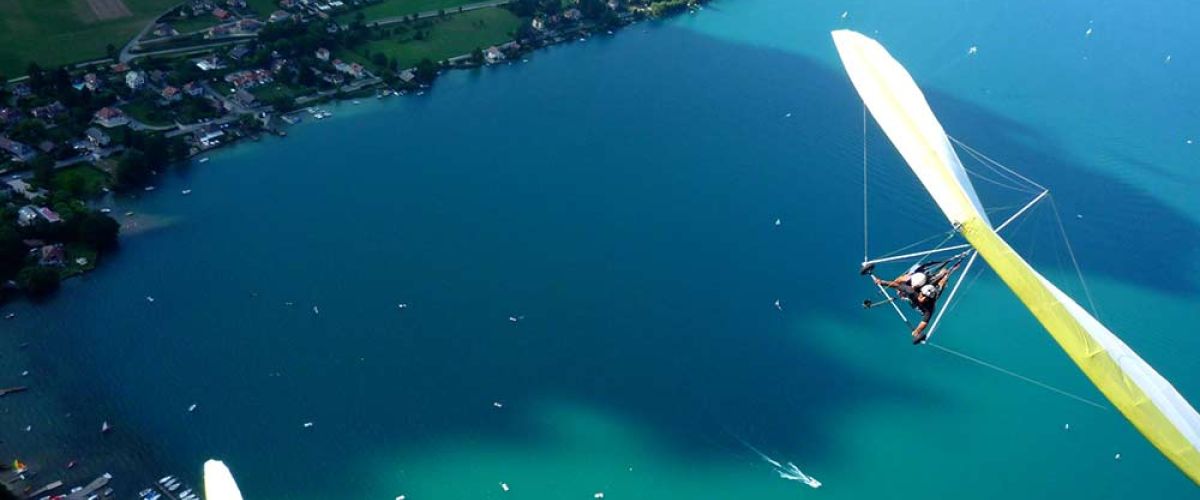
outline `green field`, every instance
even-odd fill
[[[247,0],[247,5],[253,10],[261,16],[263,21],[273,12],[280,9],[277,0]]]
[[[177,4],[179,0],[124,0],[124,4],[133,15],[99,22],[90,8],[87,0],[0,0],[0,73],[10,78],[23,75],[29,62],[36,62],[46,67],[104,57],[106,45],[110,43],[119,48],[151,21],[172,6]]]
[[[363,46],[372,54],[381,53],[397,60],[400,68],[411,67],[424,58],[437,61],[469,53],[475,49],[503,43],[511,39],[511,35],[523,21],[507,10],[500,8],[487,8],[454,15],[438,22],[429,30],[426,40],[413,40],[413,30],[399,37],[369,42]],[[367,64],[362,54],[362,48],[356,48],[354,54],[342,56]]]
[[[364,22],[369,22],[380,19],[405,16],[417,13],[444,9],[450,14],[459,6],[478,2],[483,0],[384,0],[359,10],[338,16],[337,20],[342,23],[349,23],[355,19],[356,13],[361,12],[364,16]]]
[[[63,169],[56,172],[52,181],[54,191],[68,192],[77,197],[89,197],[101,194],[108,181],[108,174],[96,168],[89,166],[76,166]]]
[[[203,15],[201,16],[191,17],[181,20],[175,20],[169,23],[181,34],[186,34],[209,28],[220,23],[220,20],[211,15]]]

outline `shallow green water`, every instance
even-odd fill
[[[1195,365],[1198,280],[1186,274],[1198,261],[1195,153],[1181,139],[1195,126],[1194,50],[1179,37],[1196,10],[1181,6],[1170,16],[1122,4],[1030,14],[1035,6],[963,3],[950,10],[916,1],[891,7],[749,0],[719,3],[698,14],[536,53],[529,63],[448,74],[428,96],[339,105],[332,119],[293,128],[288,138],[240,146],[168,178],[154,195],[119,202],[120,208],[173,223],[128,239],[119,255],[44,306],[15,305],[20,319],[4,325],[12,342],[23,342],[43,399],[0,415],[5,430],[37,420],[34,432],[5,432],[5,441],[19,456],[42,456],[45,470],[71,456],[117,455],[121,476],[197,475],[203,459],[219,456],[230,465],[249,498],[588,498],[602,490],[608,498],[950,498],[1184,497],[1195,488],[1118,416],[931,349],[914,349],[890,312],[859,309],[869,290],[855,273],[861,253],[861,107],[834,58],[826,31],[846,24],[878,35],[914,72],[950,132],[1052,188],[1104,321],[1195,401],[1200,395]],[[937,339],[942,344],[1096,401],[1102,400],[1016,300],[987,272],[968,285]],[[881,136],[871,132],[872,246],[883,251],[944,229],[945,224]],[[1013,233],[1012,242],[1069,293],[1082,296],[1047,205]],[[820,491],[781,479],[739,439],[822,480]],[[980,186],[986,206],[1010,205],[1019,198]],[[104,470],[103,460],[88,460],[74,475]],[[94,430],[107,418],[118,431],[101,439]],[[1169,68],[1160,68],[1159,46],[1175,53]],[[1133,30],[1151,21],[1162,30],[1144,37]],[[1079,45],[1090,18],[1094,45]]]

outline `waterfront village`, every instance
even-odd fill
[[[266,134],[286,136],[286,126],[304,120],[320,120],[330,115],[322,102],[419,95],[445,70],[524,61],[529,50],[609,33],[628,23],[701,8],[696,0],[492,0],[479,3],[462,0],[188,0],[155,17],[122,48],[108,44],[105,58],[53,67],[30,63],[22,75],[0,75],[0,303],[13,298],[45,299],[56,291],[62,280],[91,270],[118,242],[119,234],[138,214],[112,212],[111,196],[134,196],[155,189],[155,176],[174,165],[205,162],[207,151]],[[17,456],[0,465],[0,498],[99,499],[121,494],[107,472],[94,479],[69,464],[26,464]],[[154,480],[142,479],[139,499],[194,500],[200,496],[173,475]],[[25,386],[0,388],[0,398],[28,390]],[[111,432],[106,421],[100,433]]]
[[[330,116],[319,104],[330,100],[376,98],[420,93],[445,69],[509,63],[535,48],[610,32],[628,23],[697,8],[696,0],[565,0],[432,0],[435,9],[415,12],[411,2],[387,0],[187,0],[154,19],[123,47],[108,45],[105,59],[51,68],[30,63],[24,75],[0,76],[0,299],[22,295],[36,299],[53,294],[62,279],[88,271],[116,244],[121,223],[137,214],[114,214],[96,201],[107,193],[123,194],[154,189],[154,176],[170,165],[193,157],[202,162],[206,151],[265,133],[285,135],[285,124]]]

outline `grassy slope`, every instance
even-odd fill
[[[110,43],[119,48],[149,22],[175,4],[179,0],[123,0],[133,16],[101,22],[95,20],[86,0],[0,0],[0,72],[10,78],[23,75],[28,64],[33,61],[48,67],[105,56],[105,45]]]
[[[468,53],[477,48],[484,48],[511,40],[510,33],[514,32],[523,21],[507,10],[500,8],[487,8],[450,16],[445,20],[439,22],[429,30],[428,39],[420,41],[411,39],[412,31],[402,37],[369,42],[366,46],[371,54],[382,52],[390,58],[397,58],[400,68],[411,67],[424,58],[436,61]],[[362,61],[361,53],[349,57]]]
[[[373,4],[360,10],[364,15],[364,19],[368,22],[378,19],[384,18],[405,16],[416,13],[444,9],[450,14],[457,6],[480,2],[482,0],[385,0],[379,3]],[[349,23],[355,19],[356,12],[351,12],[338,17],[338,22]]]
[[[279,10],[278,1],[276,0],[247,0],[247,5],[253,10],[261,16],[263,21],[274,11]]]

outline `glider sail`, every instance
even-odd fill
[[[204,463],[203,470],[204,491],[206,500],[243,500],[242,495],[229,469],[222,461],[210,459]]]
[[[1105,326],[1035,270],[1002,239],[993,228],[953,147],[912,77],[877,41],[849,29],[832,32],[836,48],[853,84],[871,114],[955,228],[1002,279],[1106,398],[1155,446],[1187,476],[1200,486],[1200,415],[1175,388]]]

